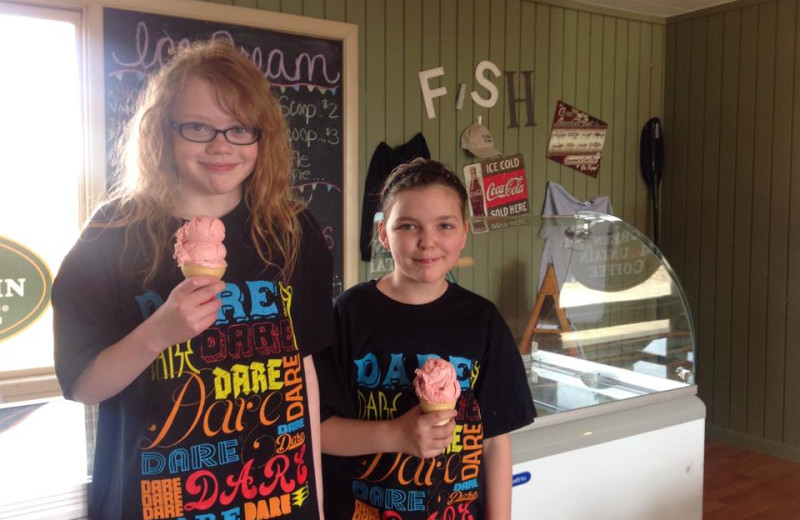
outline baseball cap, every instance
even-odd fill
[[[494,146],[493,139],[488,129],[480,123],[473,123],[464,130],[461,136],[460,144],[461,148],[468,151],[478,158],[487,158],[503,154]]]

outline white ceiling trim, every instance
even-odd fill
[[[677,16],[720,5],[730,3],[736,0],[573,0],[577,3],[592,6],[605,8],[642,15],[666,18]]]

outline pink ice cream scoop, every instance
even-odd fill
[[[182,226],[176,233],[176,243],[173,257],[181,268],[185,277],[200,275],[209,275],[221,278],[227,266],[226,259],[226,249],[222,242],[225,236],[224,224],[217,218],[206,216],[199,216],[192,219]]]
[[[439,358],[428,358],[422,368],[415,370],[414,388],[424,412],[454,409],[457,400],[461,393],[461,390],[454,367],[450,362]]]

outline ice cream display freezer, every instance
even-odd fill
[[[682,287],[661,251],[645,236],[628,223],[609,215],[588,212],[566,217],[532,219],[540,246],[521,268],[540,275],[536,289],[520,301],[535,302],[532,309],[512,309],[516,316],[530,316],[516,323],[507,318],[519,342],[538,418],[529,426],[512,433],[513,473],[512,519],[563,520],[699,520],[702,516],[702,496],[705,407],[697,396],[695,381],[695,334],[691,315]],[[509,305],[498,302],[502,313]]]

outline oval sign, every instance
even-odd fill
[[[531,479],[531,473],[526,471],[521,473],[515,474],[512,477],[512,487],[528,483]]]
[[[52,283],[51,275],[47,266],[37,255],[21,245],[5,237],[0,237],[0,342],[24,329],[35,321],[49,305]]]
[[[661,262],[649,245],[645,244],[633,231],[625,228],[621,221],[600,221],[593,222],[580,238],[581,248],[573,254],[570,267],[571,274],[586,287],[596,290],[613,292],[620,291],[634,287],[649,279],[660,266]]]

